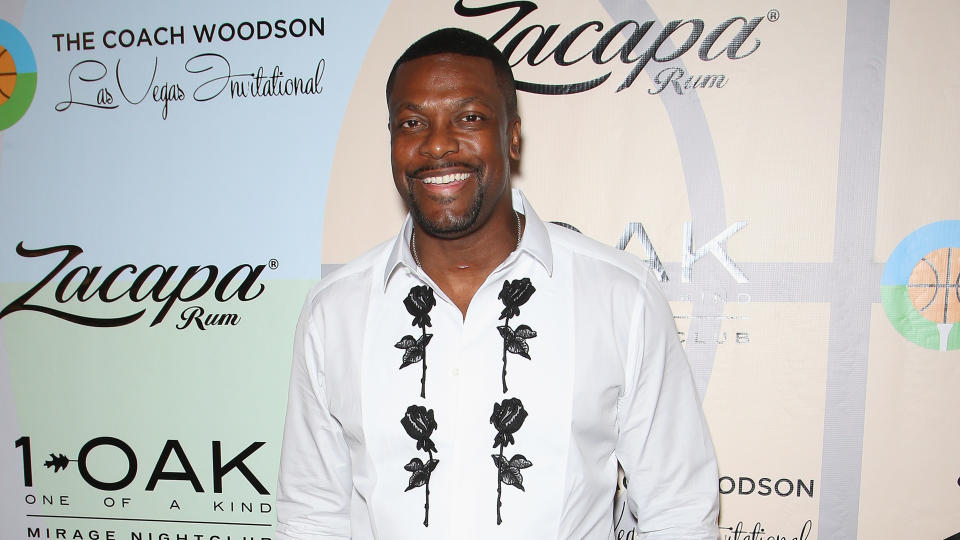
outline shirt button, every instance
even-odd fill
[[[459,376],[460,372],[459,368],[455,367],[451,370],[451,374],[456,377],[457,376]]]

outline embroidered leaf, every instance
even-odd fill
[[[403,349],[408,349],[413,346],[417,344],[417,340],[411,335],[406,335],[394,345],[396,348]]]
[[[495,448],[504,445],[504,439],[505,437],[503,433],[498,432],[496,436],[495,437],[494,442],[492,447]]]
[[[521,325],[516,331],[507,325],[503,325],[497,327],[504,340],[507,350],[508,351],[530,359],[529,352],[529,347],[525,340],[523,335],[520,334],[520,330],[529,335],[531,332],[535,337],[536,333],[526,325]]]
[[[421,347],[426,347],[426,346],[431,340],[433,336],[433,334],[425,334],[416,340],[417,345]]]
[[[422,461],[418,458],[413,458],[408,464],[404,466],[404,469],[410,472],[414,472],[423,469],[424,465]]]
[[[497,466],[498,470],[502,470],[507,463],[506,457],[496,454],[492,454],[492,456],[495,466]]]
[[[409,481],[408,486],[405,490],[405,492],[415,488],[425,485],[429,481],[430,475],[430,471],[422,470],[413,471]]]
[[[424,466],[424,470],[425,470],[431,474],[436,467],[440,460],[436,459],[431,459],[427,461],[427,462]]]
[[[419,346],[413,346],[406,350],[403,356],[403,361],[400,367],[402,369],[407,366],[422,361],[424,356],[424,349]]]
[[[523,478],[519,470],[515,467],[504,467],[500,472],[500,478],[503,483],[509,485],[513,485],[522,491],[526,491],[525,490],[522,484]]]
[[[523,338],[515,336],[513,338],[507,340],[507,350],[528,359],[531,359],[528,352],[529,350],[529,346]]]
[[[533,464],[522,455],[518,454],[512,457],[509,462],[509,465],[518,469],[530,468]]]
[[[536,337],[537,335],[536,331],[535,331],[527,325],[524,324],[517,327],[514,333],[521,338],[528,339]]]

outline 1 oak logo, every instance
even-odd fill
[[[85,482],[92,487],[104,491],[117,491],[127,487],[135,480],[138,470],[138,461],[136,453],[128,443],[115,437],[101,436],[88,441],[80,448],[77,459],[70,459],[62,453],[49,453],[50,458],[44,462],[44,466],[56,473],[68,470],[70,463],[75,462],[80,475]],[[145,491],[154,491],[160,480],[177,481],[188,481],[197,493],[204,493],[204,488],[179,440],[172,439],[166,441],[145,487]],[[221,441],[212,441],[211,448],[213,493],[223,493],[223,476],[234,470],[239,472],[260,495],[270,495],[268,491],[244,461],[266,443],[261,441],[254,442],[229,460],[224,461]],[[100,479],[90,468],[88,459],[96,449],[110,447],[123,453],[126,470],[122,478],[112,481]],[[15,441],[15,445],[22,453],[24,487],[33,487],[33,460],[30,436],[23,436]],[[169,471],[167,465],[174,454],[181,470]]]

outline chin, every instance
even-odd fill
[[[476,221],[476,216],[459,216],[435,221],[427,219],[420,215],[418,220],[415,216],[416,221],[425,232],[433,236],[448,238],[453,238],[461,236],[469,232],[474,228]]]
[[[448,209],[440,208],[436,219],[430,219],[423,212],[412,192],[407,197],[408,206],[414,219],[427,234],[445,238],[452,238],[462,236],[472,231],[476,228],[483,205],[483,197],[482,192],[475,197],[468,208],[455,214]]]

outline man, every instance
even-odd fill
[[[520,127],[513,76],[502,54],[484,38],[459,29],[444,29],[420,39],[399,58],[386,84],[394,184],[411,212],[398,236],[325,277],[308,297],[297,330],[277,501],[279,539],[490,539],[613,539],[613,498],[619,460],[629,480],[629,501],[645,539],[716,539],[717,473],[713,448],[668,306],[641,260],[540,220],[520,192],[510,190],[510,165],[520,154]]]

